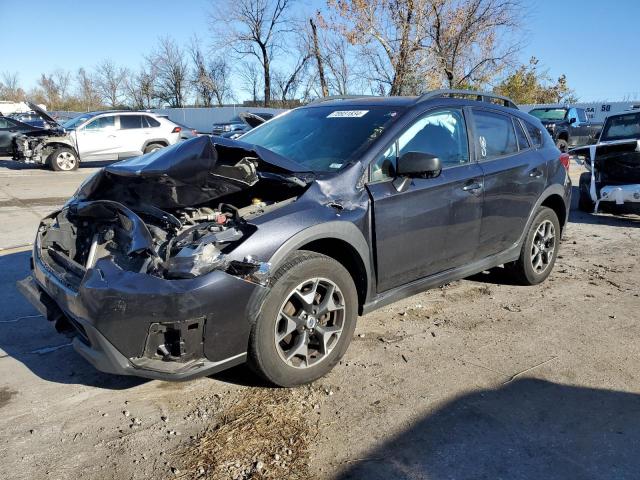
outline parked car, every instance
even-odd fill
[[[548,131],[554,140],[557,146],[562,152],[566,152],[569,148],[584,145],[595,143],[602,128],[602,124],[590,121],[584,109],[575,107],[553,107],[549,108],[535,108],[528,113],[538,118]]]
[[[233,118],[230,122],[220,123],[214,123],[212,129],[212,135],[221,136],[228,138],[236,138],[246,132],[258,125],[274,117],[275,113],[265,112],[256,113],[248,112],[243,112]]]
[[[156,116],[163,118],[168,120],[180,128],[180,139],[187,140],[198,136],[197,130],[187,126],[174,120],[170,120],[168,115],[161,114]]]
[[[166,119],[147,112],[125,111],[105,111],[81,114],[53,130],[47,135],[26,133],[16,139],[16,152],[15,159],[31,163],[45,164],[55,171],[67,171],[77,169],[80,162],[118,160],[153,152],[167,146],[172,145],[180,140],[181,127]]]
[[[9,155],[13,156],[15,147],[15,138],[20,135],[31,132],[44,131],[37,127],[23,123],[12,118],[0,116],[0,155]]]
[[[640,112],[634,111],[617,114],[607,117],[597,144],[592,146],[573,149],[570,153],[582,161],[589,171],[581,174],[579,181],[579,209],[588,212],[597,212],[601,205],[616,211],[640,213]]]
[[[516,280],[530,286],[544,281],[553,269],[567,217],[571,192],[567,154],[561,154],[539,120],[518,110],[510,100],[489,94],[455,91],[434,91],[419,97],[378,97],[331,100],[292,110],[245,134],[240,141],[202,135],[151,155],[107,166],[86,181],[66,205],[43,220],[36,235],[30,276],[18,284],[22,293],[59,328],[76,331],[75,349],[100,370],[120,374],[175,380],[209,374],[248,361],[260,375],[277,385],[290,386],[312,381],[327,373],[340,360],[353,336],[357,316],[430,288],[504,264]]]

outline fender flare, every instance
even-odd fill
[[[290,253],[297,250],[304,245],[317,240],[328,239],[340,240],[352,246],[358,254],[364,266],[369,286],[367,287],[369,291],[372,281],[372,272],[370,256],[370,249],[369,245],[361,231],[352,223],[344,221],[331,221],[314,225],[297,233],[284,242],[268,260],[271,264],[273,271],[276,271]]]
[[[149,145],[154,143],[159,144],[163,144],[165,148],[171,145],[169,141],[165,138],[153,138],[151,139],[147,139],[144,143],[141,151],[144,152],[144,151]]]
[[[553,195],[558,195],[564,199],[565,193],[563,186],[556,184],[548,186],[538,198],[530,212],[524,229],[517,243],[518,246],[521,246],[528,232],[534,217],[539,208],[546,199]],[[568,217],[570,210],[570,203],[566,208],[566,214],[567,218],[558,220],[564,221],[565,228],[568,221]]]

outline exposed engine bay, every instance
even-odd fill
[[[106,167],[85,182],[62,210],[44,219],[38,233],[37,245],[44,262],[72,287],[77,287],[85,272],[93,267],[102,259],[108,259],[121,269],[148,274],[165,279],[193,278],[217,269],[241,276],[260,273],[261,263],[251,259],[228,261],[226,254],[257,230],[251,220],[295,201],[307,185],[299,178],[276,168],[258,169],[263,165],[255,152],[232,146],[214,146],[208,137],[200,137],[167,149]]]

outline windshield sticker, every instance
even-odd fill
[[[347,110],[343,111],[335,111],[326,116],[328,118],[358,118],[362,117],[370,111],[367,110]]]
[[[329,165],[329,168],[333,169],[337,169],[341,168],[343,164],[341,163],[333,163]]]

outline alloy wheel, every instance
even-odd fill
[[[67,171],[72,170],[75,166],[76,162],[76,158],[73,154],[69,152],[63,151],[58,154],[55,159],[56,163],[60,170]]]
[[[282,360],[289,365],[296,368],[306,368],[316,365],[326,359],[338,342],[343,329],[345,317],[345,306],[344,297],[338,286],[332,281],[325,278],[312,278],[301,283],[290,292],[280,309],[275,324],[275,337],[276,349]]]
[[[556,240],[555,228],[553,224],[550,220],[544,220],[537,228],[533,237],[531,248],[531,264],[534,271],[538,274],[540,274],[546,270],[551,263],[555,252]]]

